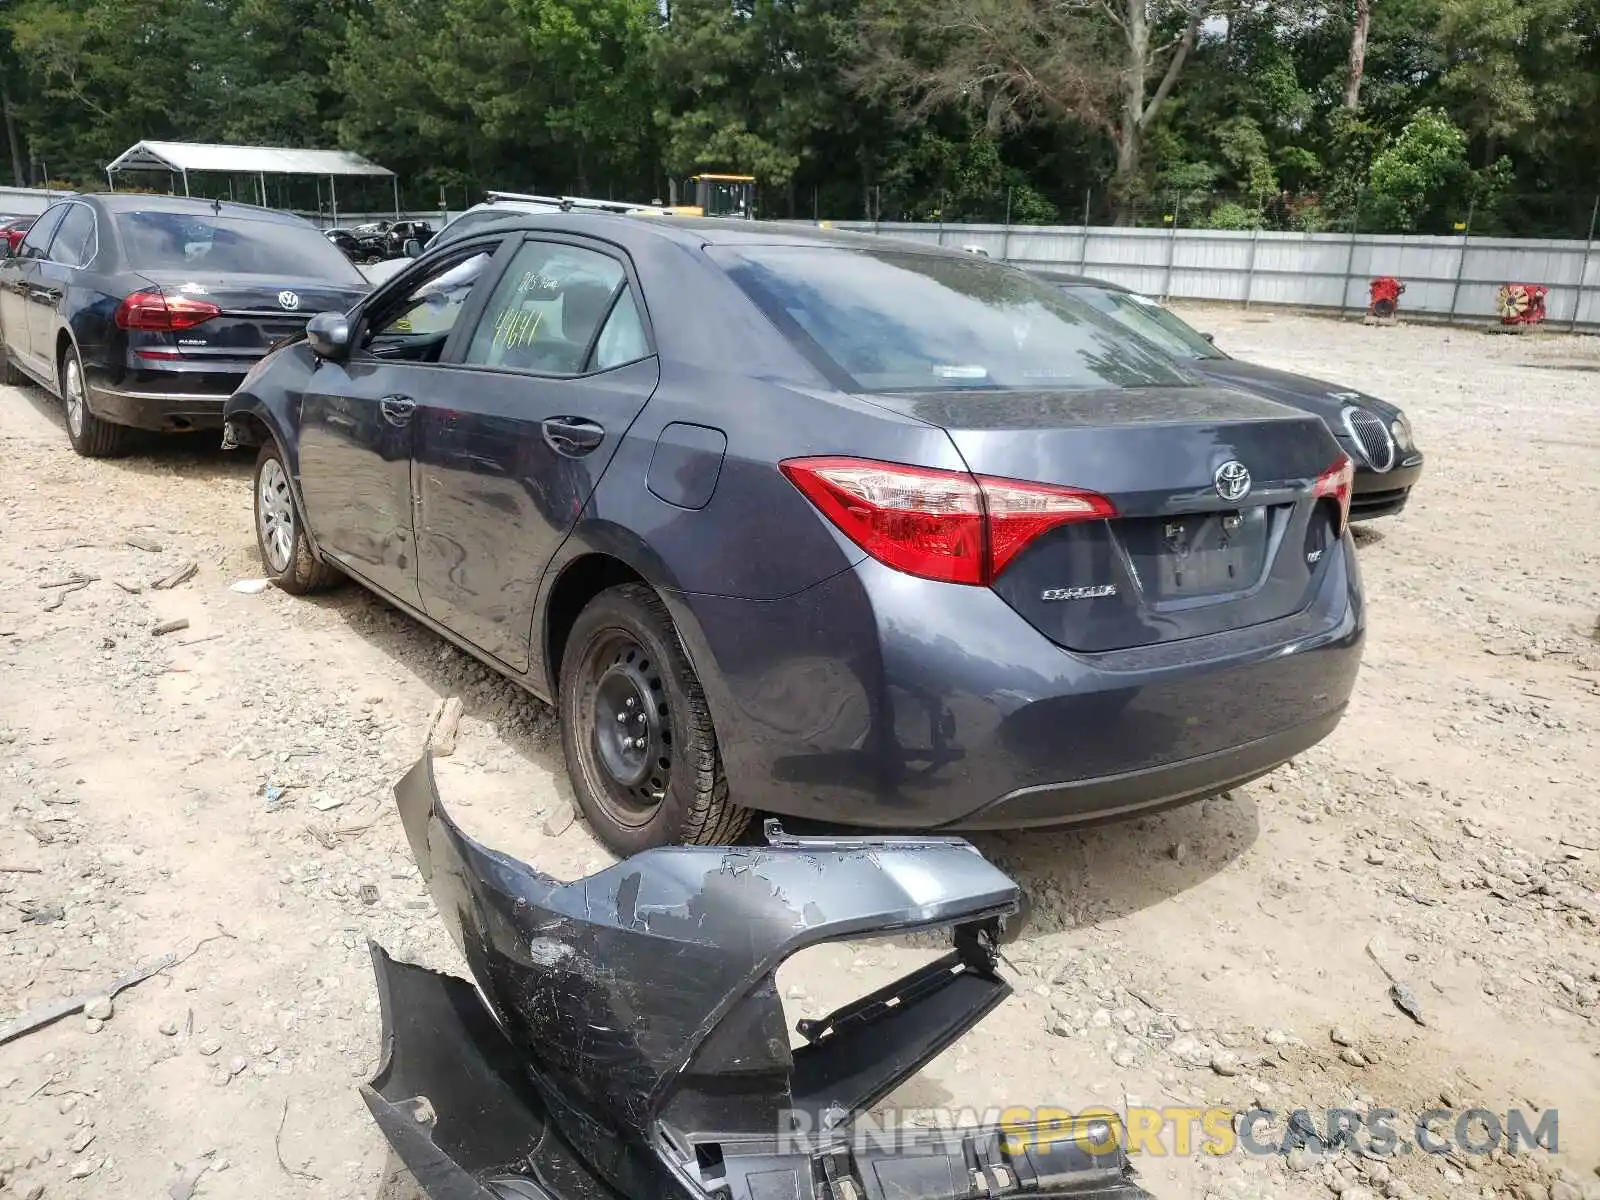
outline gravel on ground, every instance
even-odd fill
[[[1292,1109],[1396,1109],[1402,1125],[1427,1108],[1559,1111],[1559,1150],[1374,1157],[1354,1151],[1273,1155],[1139,1154],[1141,1177],[1158,1197],[1508,1197],[1579,1200],[1600,1194],[1600,593],[1600,340],[1353,323],[1208,306],[1186,312],[1232,353],[1370,391],[1405,406],[1429,463],[1409,511],[1358,533],[1371,625],[1365,664],[1350,714],[1329,740],[1255,784],[1155,817],[1080,830],[980,835],[973,840],[1023,885],[1031,911],[1006,952],[1017,994],[891,1100],[897,1118],[927,1122],[1017,1105],[1265,1108],[1283,1120]],[[123,460],[87,461],[70,452],[57,405],[38,389],[0,389],[0,1020],[75,993],[84,1010],[0,1046],[0,1195],[147,1197],[189,1188],[195,1196],[372,1197],[391,1193],[396,1166],[355,1091],[378,1058],[377,1008],[366,942],[440,969],[462,969],[414,867],[389,798],[445,696],[463,701],[453,753],[438,762],[446,801],[474,836],[568,878],[611,861],[573,813],[554,724],[546,708],[355,586],[308,600],[257,587],[247,456],[223,454],[211,439],[158,442]],[[779,977],[790,1019],[818,1015],[905,970],[930,950],[914,939],[820,948],[790,962]],[[110,982],[167,953],[181,960],[107,1000]],[[1391,997],[1391,976],[1426,1022],[1418,1025]]]

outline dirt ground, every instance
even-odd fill
[[[1158,817],[1082,831],[979,836],[979,847],[1022,882],[1033,911],[1014,946],[1016,996],[893,1099],[902,1111],[1020,1105],[1190,1105],[1289,1110],[1393,1108],[1402,1127],[1426,1108],[1559,1111],[1559,1153],[1265,1156],[1140,1153],[1140,1177],[1158,1197],[1499,1196],[1560,1200],[1600,1196],[1600,631],[1600,340],[1410,328],[1376,329],[1293,315],[1202,308],[1189,314],[1231,352],[1371,391],[1403,404],[1430,459],[1411,510],[1359,535],[1371,624],[1365,665],[1350,714],[1328,741],[1253,786]],[[0,1196],[162,1197],[187,1166],[197,1196],[377,1197],[391,1161],[355,1090],[375,1065],[379,1032],[366,938],[407,959],[458,968],[407,852],[388,789],[417,755],[437,698],[459,693],[468,714],[440,782],[457,816],[478,837],[567,878],[610,861],[571,813],[558,742],[545,709],[354,586],[311,601],[229,587],[256,577],[246,459],[172,442],[126,460],[90,463],[71,454],[56,405],[39,391],[0,389],[0,996],[6,1015],[87,990],[170,951],[190,957],[117,996],[109,1020],[74,1015],[0,1047]],[[818,1013],[881,984],[926,951],[881,943],[827,948],[788,964],[780,980],[791,1018]],[[1414,1024],[1391,1001],[1381,963],[1413,993],[1427,1024]],[[172,588],[152,587],[192,560],[199,572]],[[156,623],[181,618],[188,628],[156,637]]]

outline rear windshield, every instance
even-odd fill
[[[1064,288],[1067,294],[1112,317],[1174,357],[1182,359],[1221,359],[1226,357],[1194,329],[1154,300],[1138,294],[1091,286],[1070,285]]]
[[[216,273],[289,276],[360,284],[364,279],[344,255],[316,229],[303,225],[220,215],[199,215],[166,211],[119,211],[115,218],[129,266],[135,270],[181,270]]]
[[[845,376],[844,385],[860,391],[1030,390],[1181,385],[1193,382],[1165,357],[1115,323],[1023,272],[976,256],[946,256],[904,251],[829,247],[722,247],[708,251],[767,315],[823,369]]]

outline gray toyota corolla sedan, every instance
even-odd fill
[[[584,816],[619,853],[675,841],[725,842],[758,810],[853,826],[962,829],[1046,825],[1128,813],[1216,793],[1267,771],[1328,735],[1344,712],[1358,668],[1365,621],[1356,558],[1347,530],[1352,465],[1318,417],[1204,383],[1114,323],[1019,270],[968,255],[778,225],[572,213],[508,216],[436,246],[347,314],[324,313],[254,370],[228,404],[226,442],[258,446],[254,504],[261,559],[279,587],[304,593],[347,574],[557,708],[569,774]]]

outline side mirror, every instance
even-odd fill
[[[1206,342],[1210,343],[1214,343],[1214,334],[1207,332],[1202,332],[1201,335]]]
[[[329,361],[340,362],[348,356],[351,338],[351,329],[349,321],[345,314],[337,312],[322,312],[311,317],[306,326],[307,343],[318,357]]]
[[[422,253],[422,244],[415,238],[410,238],[405,241],[403,251],[406,257],[414,259],[420,257]]]

